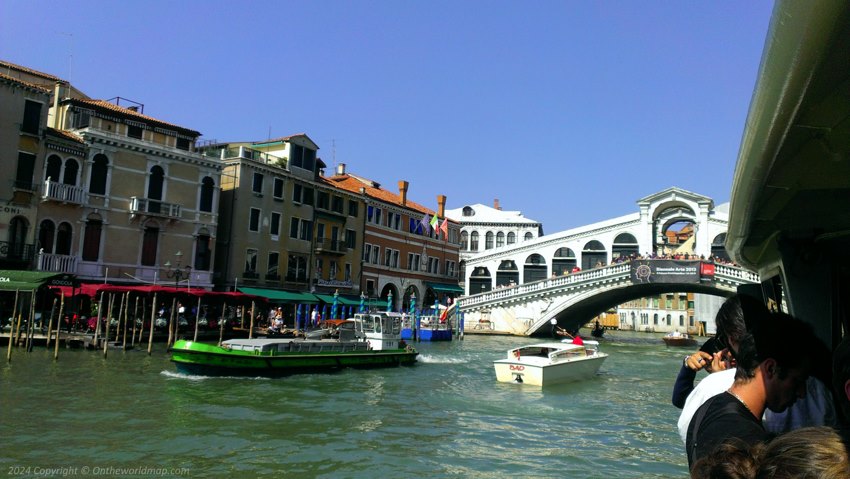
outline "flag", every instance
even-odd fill
[[[448,238],[448,222],[447,218],[445,218],[440,226],[440,230],[443,232],[444,238],[446,241]]]
[[[420,223],[424,230],[425,234],[430,234],[430,221],[429,216],[427,213],[421,218]]]
[[[437,216],[435,215],[431,218],[430,223],[431,227],[436,230],[439,224],[439,220]]]

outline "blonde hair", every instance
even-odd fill
[[[767,445],[763,452],[756,479],[847,479],[850,475],[850,462],[846,448],[839,435],[830,427],[810,427],[795,430],[776,438]]]

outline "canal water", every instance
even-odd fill
[[[15,350],[11,363],[0,366],[0,472],[21,477],[60,475],[62,466],[69,477],[96,473],[140,477],[158,473],[190,477],[383,478],[398,477],[445,478],[548,477],[666,478],[687,477],[687,461],[675,428],[678,412],[670,403],[671,389],[685,351],[666,348],[658,335],[612,331],[602,340],[601,349],[611,355],[593,380],[545,388],[496,382],[492,361],[503,356],[508,348],[537,340],[527,338],[467,335],[463,341],[416,344],[420,361],[413,367],[302,375],[276,379],[186,377],[176,373],[161,345],[149,356],[143,351],[110,351],[108,359],[93,351],[61,350],[58,363],[53,361],[52,352],[38,347],[31,353]]]

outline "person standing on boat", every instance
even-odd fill
[[[317,304],[316,308],[311,311],[311,317],[310,315],[311,325],[315,327],[318,323],[318,306]]]

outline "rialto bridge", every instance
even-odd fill
[[[465,296],[458,299],[467,329],[479,327],[520,335],[550,334],[550,319],[555,319],[562,328],[575,329],[601,312],[629,300],[671,292],[689,292],[728,296],[741,284],[759,282],[756,274],[725,263],[727,257],[724,246],[728,220],[727,203],[716,208],[712,199],[683,189],[673,187],[637,201],[638,211],[632,214],[544,236],[517,244],[486,251],[468,260],[464,267]],[[670,257],[675,255],[681,260],[677,267],[698,275],[682,275],[680,280],[673,276],[653,281],[643,281],[635,277],[632,264],[625,260],[631,257]],[[700,276],[701,264],[712,264],[714,271],[712,276]],[[709,262],[709,258],[718,258],[718,263]]]

